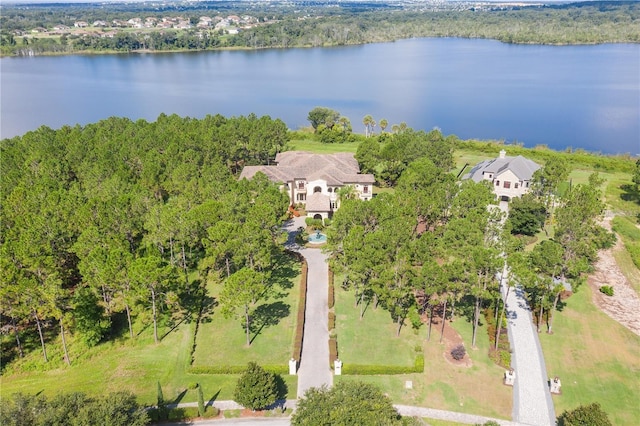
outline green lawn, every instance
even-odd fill
[[[354,308],[354,297],[353,292],[347,292],[337,286],[335,308],[339,358],[346,364],[385,365],[413,366],[416,354],[414,348],[422,343],[420,337],[415,334],[410,325],[403,327],[400,336],[396,337],[397,326],[393,322],[388,312],[381,307],[374,309],[372,305],[367,308],[363,320],[359,318],[360,308]]]
[[[640,343],[640,337],[632,333],[597,309],[592,302],[591,288],[585,285],[567,301],[567,307],[555,316],[554,325],[555,334],[539,334],[549,377],[559,376],[562,382],[562,394],[553,397],[557,414],[584,404],[599,402],[615,425],[637,425],[640,418]]]
[[[394,325],[387,311],[381,308],[367,310],[363,320],[359,320],[359,308],[354,308],[354,298],[352,292],[346,292],[336,287],[336,322],[339,357],[345,363],[400,365],[412,365],[415,357],[415,345],[422,346],[425,357],[425,372],[421,374],[367,376],[336,376],[335,380],[359,380],[375,384],[387,393],[394,403],[427,407],[507,419],[511,417],[512,397],[511,388],[502,385],[503,369],[494,364],[488,357],[488,337],[484,326],[478,332],[478,349],[469,350],[473,365],[469,367],[452,365],[444,358],[445,346],[439,343],[440,329],[434,325],[431,341],[426,343],[426,327],[422,327],[417,334],[409,326],[402,329],[400,337],[396,337]],[[469,349],[471,338],[471,324],[460,318],[453,322],[453,327],[459,332]],[[413,381],[413,389],[405,389],[406,380]]]
[[[273,297],[259,304],[256,310],[265,314],[260,316],[255,314],[255,322],[263,318],[266,324],[257,335],[254,331],[249,335],[253,341],[250,346],[246,346],[246,335],[242,320],[237,318],[224,318],[217,307],[211,316],[200,324],[196,341],[196,349],[194,355],[194,366],[224,365],[245,365],[250,361],[254,361],[262,365],[281,365],[286,366],[289,359],[291,358],[298,306],[299,283],[300,279],[299,275],[291,280],[292,287],[283,291],[279,290],[281,297]],[[218,290],[212,285],[209,289],[210,294],[216,297]],[[299,274],[299,268],[295,272]]]
[[[205,398],[232,399],[238,375],[188,374],[191,347],[195,330],[195,322],[183,322],[173,329],[161,326],[160,335],[165,335],[157,345],[153,343],[152,327],[138,324],[135,329],[138,334],[134,340],[123,338],[88,349],[81,343],[75,342],[71,336],[67,336],[72,362],[70,368],[62,362],[62,352],[59,339],[47,343],[47,350],[51,361],[45,365],[40,351],[36,350],[7,368],[0,379],[2,398],[17,392],[30,393],[42,392],[48,395],[73,391],[95,394],[119,390],[128,390],[134,393],[141,404],[155,404],[157,395],[157,381],[162,384],[165,399],[171,401],[177,398],[183,402],[194,402],[198,400],[194,384],[200,382],[205,392]],[[277,301],[271,300],[265,303],[282,302],[276,306],[278,315],[288,314],[278,321],[277,325],[265,326],[249,349],[245,345],[243,329],[238,320],[224,319],[216,307],[199,328],[196,350],[196,360],[202,365],[219,362],[227,364],[242,365],[252,359],[262,365],[279,364],[286,366],[291,354],[294,324],[297,310],[297,299],[299,278],[291,278],[293,287],[287,290],[285,297]],[[287,375],[282,377],[289,388],[289,398],[295,398],[297,387],[297,377]]]
[[[341,152],[350,152],[355,153],[360,142],[344,143],[335,143],[329,144],[323,143],[309,139],[294,139],[289,142],[290,150],[303,151],[307,151],[320,154],[329,154]]]

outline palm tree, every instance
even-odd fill
[[[372,128],[372,123],[375,123],[372,116],[368,114],[363,118],[363,123],[365,127],[365,137],[369,137],[370,132]]]
[[[379,125],[381,129],[382,132],[384,132],[388,125],[388,120],[383,118],[383,119],[380,120]]]

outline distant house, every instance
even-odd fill
[[[89,24],[87,22],[83,21],[77,21],[75,22],[74,23],[74,27],[79,28],[85,28],[89,26]]]
[[[482,161],[472,168],[470,172],[463,177],[463,179],[471,179],[478,183],[482,180],[489,180],[492,184],[493,190],[499,200],[509,201],[514,197],[519,197],[529,191],[534,172],[541,168],[538,164],[521,156],[511,157],[506,156],[506,151],[501,150],[498,158],[489,160]]]
[[[339,207],[339,197],[337,193],[340,189],[348,185],[353,188],[355,196],[362,200],[370,200],[372,196],[373,184],[375,180],[372,174],[360,174],[358,162],[351,153],[324,154],[316,154],[300,151],[290,151],[277,154],[275,161],[277,165],[261,166],[245,166],[239,178],[251,179],[258,172],[264,173],[271,181],[281,184],[282,189],[286,191],[289,196],[291,205],[300,204],[304,206],[307,212],[307,216],[319,219],[330,217]]]

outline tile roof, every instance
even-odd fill
[[[308,212],[327,212],[331,211],[330,200],[329,196],[323,194],[319,193],[314,193],[307,197],[305,208]]]
[[[270,180],[282,183],[299,179],[304,179],[308,181],[319,180],[325,180],[328,185],[341,186],[346,184],[361,183],[373,184],[375,180],[372,174],[360,174],[358,162],[352,153],[318,154],[302,151],[287,151],[276,155],[276,166],[245,166],[239,177],[249,179],[259,172],[265,173]]]

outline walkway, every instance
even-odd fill
[[[326,255],[317,248],[303,248],[294,243],[294,239],[298,228],[305,225],[304,218],[300,217],[291,220],[286,223],[286,229],[289,235],[286,245],[288,249],[300,252],[307,259],[308,273],[306,307],[304,333],[302,352],[298,373],[298,383],[297,396],[302,397],[307,389],[324,385],[333,386],[333,377],[329,362],[329,349],[328,342],[329,338],[328,321],[328,267]]]
[[[555,411],[549,390],[547,372],[537,332],[532,320],[532,316],[522,289],[515,287],[511,287],[507,291],[507,286],[501,285],[504,300],[506,298],[509,340],[513,349],[511,364],[516,376],[514,386],[513,420],[527,425],[540,426],[555,425]]]

